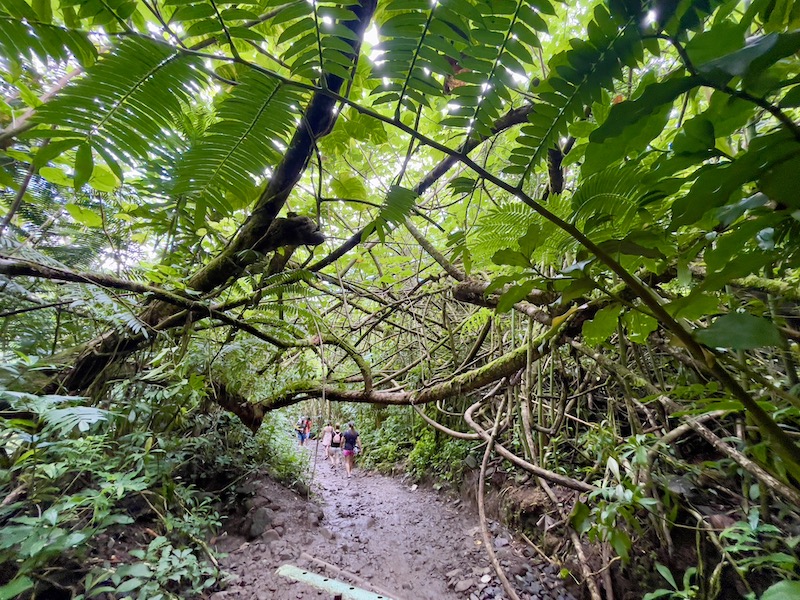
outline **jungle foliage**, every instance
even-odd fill
[[[564,3],[548,0],[7,0],[0,7],[0,349],[3,358],[0,499],[0,598],[59,585],[90,597],[96,587],[134,594],[198,594],[220,583],[201,541],[218,517],[191,485],[268,455],[288,478],[299,476],[285,443],[284,407],[311,400],[322,414],[357,415],[373,425],[373,464],[405,457],[414,476],[435,471],[447,479],[480,465],[479,482],[496,460],[509,479],[539,488],[552,502],[547,514],[571,545],[551,545],[546,518],[527,532],[554,556],[584,556],[568,567],[595,600],[632,581],[654,597],[797,597],[800,484],[799,283],[800,237],[800,3],[796,0],[592,0]],[[52,577],[52,570],[89,553],[107,529],[131,524],[126,499],[144,498],[161,521],[159,535],[139,560],[112,573],[89,570],[77,589]],[[168,483],[189,464],[197,465],[186,484]]]

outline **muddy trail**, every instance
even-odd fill
[[[308,453],[312,475],[309,501],[264,477],[255,477],[236,488],[242,500],[240,516],[230,521],[225,533],[212,541],[217,549],[228,553],[220,565],[235,577],[225,590],[211,595],[211,600],[255,599],[264,600],[385,598],[390,600],[457,599],[485,600],[507,598],[485,551],[477,514],[463,506],[460,501],[402,481],[356,468],[351,479],[345,478],[344,467],[334,468],[324,457],[320,448],[297,450]],[[553,566],[536,562],[527,548],[496,523],[490,522],[494,548],[509,580],[522,600],[575,600]]]

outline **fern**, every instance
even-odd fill
[[[226,39],[231,46],[235,40],[243,40],[255,42],[262,42],[265,37],[248,25],[248,22],[258,21],[259,16],[256,12],[242,7],[251,4],[258,4],[258,2],[238,2],[233,6],[227,6],[227,2],[171,0],[166,0],[165,5],[176,6],[169,18],[169,23],[178,23],[186,29],[186,37],[191,38],[201,36],[205,37],[211,35]],[[231,51],[235,54],[237,49],[232,46]]]
[[[11,16],[0,16],[0,53],[7,57],[26,57],[34,56],[46,65],[49,58],[61,62],[67,62],[72,56],[84,67],[89,67],[96,61],[97,51],[85,33],[43,23],[38,23],[36,14],[24,15],[7,7],[0,7],[0,11],[4,11]],[[25,23],[17,19],[26,18]]]
[[[531,224],[538,221],[536,215],[527,205],[513,201],[503,203],[482,215],[476,226],[474,233],[467,236],[467,245],[476,263],[480,264],[486,261],[499,250],[507,248],[519,238],[524,235]]]
[[[642,193],[639,187],[640,174],[635,168],[610,168],[588,177],[573,196],[571,201],[573,212],[572,221],[596,242],[608,237],[624,235],[629,231],[636,218]]]
[[[309,282],[315,279],[315,275],[309,271],[304,269],[298,269],[279,273],[261,279],[260,285],[265,295],[276,295],[276,291],[281,289],[288,285],[295,284],[302,282]]]
[[[453,94],[459,107],[454,111],[459,115],[446,118],[441,124],[466,127],[469,134],[474,132],[483,136],[490,136],[494,122],[500,115],[506,103],[512,100],[511,92],[527,79],[528,73],[534,64],[533,49],[541,47],[537,32],[547,32],[547,26],[539,12],[556,14],[547,0],[532,2],[522,0],[512,1],[506,0],[502,2],[480,3],[480,19],[472,21],[474,43],[465,49],[459,65],[467,71],[456,76],[463,85],[453,88]]]
[[[506,249],[520,249],[518,240],[524,236],[532,225],[536,226],[538,233],[535,247],[530,254],[532,262],[546,264],[561,263],[564,255],[574,250],[575,242],[567,233],[535,213],[526,205],[511,200],[487,212],[478,222],[474,233],[468,237],[468,247],[476,263],[488,261],[496,252]],[[562,195],[551,197],[548,203],[548,209],[563,218],[570,214],[569,200]]]
[[[555,14],[549,0],[496,0],[492,1],[442,0],[437,2],[397,0],[388,4],[384,11],[387,16],[379,28],[383,39],[376,49],[384,51],[373,71],[373,77],[382,79],[382,85],[373,90],[376,104],[397,102],[396,114],[402,106],[415,111],[418,106],[430,106],[430,98],[448,93],[455,97],[448,105],[448,113],[441,124],[487,135],[506,103],[512,100],[511,91],[517,88],[534,62],[532,49],[540,46],[538,32],[548,30],[540,13]]]
[[[225,213],[229,208],[223,195],[227,190],[242,198],[251,198],[255,182],[262,178],[267,167],[279,161],[295,123],[303,97],[301,92],[261,73],[252,71],[247,74],[219,108],[219,120],[209,128],[204,137],[183,156],[178,166],[174,193],[190,195],[200,202],[207,201],[219,211]]]
[[[442,96],[444,83],[435,79],[434,74],[444,78],[453,75],[453,68],[469,41],[469,22],[464,15],[479,16],[471,3],[465,0],[443,0],[433,3],[428,0],[396,0],[387,4],[384,10],[387,17],[380,25],[380,34],[385,39],[375,48],[384,54],[373,70],[373,77],[381,79],[384,83],[371,93],[376,96],[374,105],[397,101],[397,113],[402,105],[415,112],[418,105],[429,106],[429,97]]]
[[[341,5],[351,5],[355,2],[333,2],[325,0],[317,0],[313,2],[296,2],[287,4],[284,0],[269,0],[268,6],[284,6],[271,21],[273,26],[280,26],[284,28],[277,40],[278,45],[284,48],[281,57],[283,61],[289,64],[292,74],[299,77],[314,80],[318,79],[323,72],[332,74],[344,80],[350,80],[350,70],[353,64],[353,44],[358,43],[358,37],[345,23],[356,20],[356,14]]]
[[[183,145],[178,136],[173,134],[175,115],[179,114],[183,104],[189,103],[192,92],[204,78],[200,73],[198,59],[181,54],[171,47],[141,38],[130,38],[125,40],[89,70],[86,77],[68,87],[58,96],[38,109],[35,118],[36,122],[56,127],[51,131],[44,131],[40,134],[55,138],[69,138],[82,145],[90,144],[119,176],[121,172],[117,160],[133,165],[145,161],[153,154],[165,154],[160,148],[174,149]]]
[[[523,182],[548,151],[567,130],[569,124],[574,118],[583,117],[584,107],[597,99],[602,89],[611,89],[615,80],[621,78],[623,65],[635,66],[643,53],[643,48],[637,15],[610,13],[603,5],[598,5],[594,12],[594,19],[588,26],[588,40],[572,40],[572,49],[553,58],[549,65],[551,75],[538,91],[539,103],[529,117],[529,124],[523,127],[509,158],[511,164],[504,170],[510,174],[520,174]]]
[[[394,225],[402,223],[415,206],[416,202],[419,197],[417,193],[412,190],[400,186],[392,185],[382,206],[379,214],[365,230],[364,236],[370,235],[374,229],[381,241],[385,241],[386,232]]]

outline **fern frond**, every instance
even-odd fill
[[[480,3],[480,18],[472,21],[473,43],[464,50],[459,66],[466,71],[457,75],[460,85],[452,90],[459,108],[450,111],[452,115],[442,121],[442,125],[452,125],[467,128],[467,132],[487,136],[491,135],[492,126],[503,110],[506,103],[512,101],[512,91],[528,80],[528,74],[534,66],[533,49],[541,47],[538,32],[547,32],[547,26],[539,12],[556,13],[546,0],[532,2],[525,0]]]
[[[417,105],[429,106],[429,97],[443,96],[443,82],[435,79],[434,74],[444,78],[451,76],[463,50],[469,42],[470,25],[466,15],[479,16],[473,4],[466,0],[443,0],[432,3],[426,0],[396,0],[387,4],[384,11],[388,18],[378,25],[382,40],[375,50],[383,51],[383,56],[373,71],[373,76],[382,80],[384,84],[371,92],[376,95],[375,104],[397,102],[397,113],[402,105],[415,112]]]
[[[515,250],[520,249],[518,240],[523,237],[534,223],[538,228],[539,234],[531,259],[534,263],[560,265],[564,255],[575,249],[575,242],[568,234],[532,211],[528,206],[518,202],[511,201],[502,204],[486,213],[478,222],[474,233],[468,237],[468,246],[477,263],[488,261],[497,251],[509,248]],[[568,217],[570,210],[569,201],[563,195],[550,197],[547,209],[562,218]]]
[[[256,181],[262,178],[267,167],[279,161],[299,113],[304,98],[301,92],[261,73],[249,72],[220,106],[219,121],[212,125],[198,144],[186,153],[178,166],[175,193],[188,195],[197,198],[217,198],[220,191],[230,191],[241,198],[250,198]],[[219,210],[224,210],[224,204],[218,201],[213,204]]]
[[[642,192],[639,187],[640,173],[634,168],[610,168],[589,177],[574,194],[571,201],[573,212],[572,221],[596,242],[608,236],[621,236],[629,231],[636,218]]]
[[[417,193],[412,190],[395,185],[392,185],[381,207],[380,212],[370,225],[365,230],[365,235],[369,235],[374,230],[383,242],[385,239],[385,235],[390,226],[402,223],[411,212],[415,205],[419,197]]]
[[[323,0],[313,2],[302,2],[286,3],[282,0],[272,0],[266,4],[272,6],[285,5],[271,21],[272,25],[284,27],[277,41],[278,45],[286,49],[280,54],[283,61],[289,64],[293,75],[312,80],[317,80],[322,72],[332,74],[344,80],[349,80],[352,66],[353,43],[357,43],[358,37],[345,23],[356,20],[356,15],[350,10],[341,5],[353,4]]]
[[[486,261],[499,250],[509,247],[515,243],[517,239],[524,235],[532,223],[537,222],[536,215],[530,207],[519,202],[514,201],[503,203],[482,215],[477,224],[473,233],[467,236],[467,245],[477,264]]]
[[[583,118],[584,107],[597,99],[603,89],[612,89],[614,81],[622,78],[623,66],[635,66],[643,55],[643,45],[636,16],[611,13],[602,5],[598,5],[594,12],[594,19],[587,28],[588,40],[571,40],[572,49],[554,57],[549,64],[551,74],[547,81],[537,90],[540,102],[530,114],[529,123],[523,127],[509,158],[512,164],[504,169],[508,174],[521,174],[523,181],[546,155],[547,150],[555,145],[573,119]]]
[[[259,286],[265,295],[275,295],[274,290],[290,284],[299,284],[301,281],[307,283],[315,279],[315,275],[310,271],[303,269],[295,269],[297,270],[288,271],[274,274],[262,279]]]
[[[105,158],[111,168],[118,170],[115,159],[132,165],[144,161],[165,146],[175,148],[182,144],[174,132],[175,115],[180,113],[182,105],[189,102],[192,88],[198,89],[204,77],[198,68],[199,62],[197,58],[184,55],[168,46],[140,38],[127,38],[87,72],[87,76],[67,88],[53,100],[40,107],[35,116],[36,122],[57,127],[54,131],[42,132],[50,137],[78,138],[89,144]]]
[[[245,25],[249,21],[254,22],[260,17],[257,13],[242,7],[251,4],[260,4],[252,1],[238,2],[233,6],[225,8],[226,2],[210,2],[206,0],[194,1],[179,0],[165,3],[176,5],[169,19],[170,23],[179,23],[185,28],[187,37],[194,37],[215,35],[220,40],[224,39],[232,43],[236,40],[247,40],[255,42],[262,42],[265,38],[257,31]],[[232,52],[236,54],[236,49],[232,47]]]
[[[36,21],[36,15],[30,20],[30,16],[24,16],[11,10],[11,6],[0,8],[11,16],[0,16],[0,54],[9,57],[37,57],[43,64],[48,64],[48,58],[61,62],[67,62],[72,56],[85,68],[91,66],[97,58],[97,52],[86,33],[72,30]]]

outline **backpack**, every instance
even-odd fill
[[[332,437],[331,443],[336,445],[340,445],[342,441],[342,437],[340,432],[334,432],[333,436]]]

